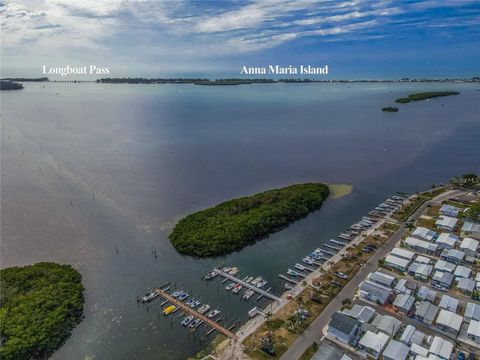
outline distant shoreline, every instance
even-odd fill
[[[55,80],[51,80],[47,77],[39,78],[28,78],[24,77],[20,78],[6,78],[0,79],[5,81],[26,82],[57,83],[90,83],[113,84],[192,84],[202,86],[232,86],[248,84],[267,84],[290,83],[298,84],[321,83],[480,83],[480,77],[473,77],[469,79],[463,78],[428,79],[429,78],[415,79],[406,78],[398,79],[381,79],[373,80],[369,79],[345,80],[334,79],[330,80],[298,79],[273,79],[225,78],[217,79],[195,78],[146,78],[138,77],[132,78],[128,77],[124,78],[104,78],[93,80],[81,80],[75,79]]]

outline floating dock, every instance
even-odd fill
[[[221,276],[225,278],[241,285],[244,287],[254,291],[255,292],[264,296],[265,297],[278,302],[283,302],[284,300],[268,292],[246,282],[231,275],[226,273],[219,269],[215,269],[212,271],[214,271]]]
[[[340,251],[341,249],[341,248],[326,244],[323,244],[323,246],[336,251]]]
[[[342,247],[346,245],[347,245],[347,243],[339,241],[332,239],[330,239],[330,243],[331,242],[335,244],[343,246]]]
[[[195,317],[199,319],[204,323],[208,325],[219,332],[233,339],[237,338],[236,334],[225,328],[206,316],[199,313],[195,310],[191,308],[184,303],[175,298],[166,292],[160,289],[154,290],[162,297],[170,303],[176,306],[177,309],[180,309],[186,313]]]

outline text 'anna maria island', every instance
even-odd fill
[[[329,194],[329,189],[327,185],[320,183],[295,184],[284,188],[270,190],[250,196],[227,201],[210,208],[191,214],[180,220],[175,227],[169,237],[174,247],[181,253],[201,257],[220,255],[232,252],[278,231],[291,223],[304,217],[310,213],[319,209]]]

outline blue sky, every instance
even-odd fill
[[[242,66],[265,66],[271,64],[298,66],[302,64],[316,66],[329,65],[330,78],[467,77],[480,75],[480,1],[471,0],[379,1],[204,1],[44,0],[1,1],[2,35],[2,76],[41,76],[41,66],[82,66],[91,64],[110,67],[113,76],[175,76],[238,77]]]

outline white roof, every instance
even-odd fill
[[[426,277],[430,276],[433,270],[433,266],[431,265],[424,264],[418,263],[415,261],[410,265],[409,270],[410,271],[414,272],[417,275],[422,275]]]
[[[467,303],[464,315],[465,318],[471,319],[475,320],[480,321],[480,305],[476,303],[468,302]]]
[[[453,312],[457,312],[456,311],[459,305],[459,300],[450,296],[445,294],[446,295],[443,295],[439,304],[439,307]]]
[[[441,256],[445,256],[449,258],[453,258],[457,260],[461,261],[465,258],[465,254],[463,251],[455,249],[448,249],[450,250],[445,249],[442,253]]]
[[[457,277],[466,278],[470,278],[471,273],[472,273],[471,269],[461,265],[458,265],[455,270],[454,272],[454,276]]]
[[[379,332],[376,334],[370,331],[367,331],[359,341],[359,345],[363,346],[363,347],[372,349],[373,350],[378,353],[380,353],[382,349],[383,349],[389,338],[385,333]]]
[[[391,339],[387,345],[383,353],[383,356],[390,357],[388,358],[399,360],[404,360],[407,358],[409,351],[409,347],[402,343],[395,340]]]
[[[401,268],[405,268],[408,266],[409,262],[409,260],[395,256],[391,255],[387,255],[386,259],[385,257],[385,262],[389,264],[397,266]]]
[[[398,257],[410,260],[412,260],[415,255],[415,253],[411,251],[402,248],[396,247],[391,250],[390,254],[394,255]]]
[[[415,262],[425,264],[430,264],[432,261],[432,259],[428,257],[419,255],[415,258]]]
[[[403,323],[399,320],[391,316],[387,315],[377,315],[377,317],[373,320],[372,325],[376,327],[378,329],[390,335],[390,336],[394,336],[399,330],[402,324]]]
[[[421,299],[426,300],[430,300],[428,301],[434,302],[437,294],[435,291],[426,286],[423,286],[423,285],[418,289],[417,294],[417,296]]]
[[[453,248],[459,239],[458,238],[456,235],[449,233],[441,233],[435,241],[436,244],[441,245],[446,245],[451,248]]]
[[[410,344],[411,338],[412,338],[414,333],[415,333],[416,328],[413,326],[409,324],[405,327],[405,328],[400,338],[400,341],[406,344]]]
[[[471,320],[471,321],[468,327],[467,332],[468,335],[472,335],[478,337],[480,337],[480,321],[475,320]]]
[[[412,344],[410,348],[410,351],[415,354],[425,357],[428,355],[428,349],[425,348],[417,344],[413,343]]]
[[[418,237],[426,240],[431,241],[434,239],[437,234],[436,232],[427,228],[423,227],[418,227],[412,232],[412,236]]]
[[[435,336],[430,347],[429,352],[435,355],[437,355],[445,359],[449,359],[452,353],[454,345],[451,342],[437,336]]]
[[[456,266],[457,265],[447,262],[444,260],[438,259],[434,266],[434,269],[451,273],[455,270]]]
[[[349,355],[343,354],[342,358],[339,360],[354,360],[348,356]]]
[[[453,228],[456,224],[458,220],[457,218],[446,216],[441,215],[437,221],[434,223],[439,227],[441,227],[453,229]]]
[[[447,213],[445,214],[456,216],[461,209],[457,207],[447,204],[443,204],[439,210],[442,213]]]
[[[480,270],[476,275],[475,280],[480,282]]]
[[[363,306],[355,303],[351,309],[345,309],[343,312],[344,314],[354,318],[361,322],[367,322],[372,318],[375,313],[374,309],[368,306]]]
[[[480,232],[480,224],[478,223],[466,221],[462,227],[461,231],[464,232]]]
[[[433,252],[436,252],[438,245],[426,241],[411,237],[407,237],[405,240],[405,244],[406,244],[411,247],[414,247],[419,248]]]
[[[472,279],[460,278],[457,284],[457,288],[463,290],[470,291],[468,292],[473,292],[473,291],[475,288],[476,283]]]
[[[468,238],[464,238],[459,248],[462,250],[469,250],[473,252],[476,252],[478,249],[479,243],[480,242],[471,238],[467,237]]]
[[[391,287],[393,282],[397,279],[393,276],[380,271],[375,271],[377,272],[371,273],[369,274],[367,278],[372,281],[380,284],[386,286]]]
[[[404,294],[403,293],[398,295],[395,299],[393,303],[394,306],[400,308],[407,310],[410,310],[413,305],[415,301],[414,297],[410,295]]]
[[[441,309],[436,321],[437,324],[449,327],[449,328],[454,329],[457,333],[460,329],[461,325],[463,321],[463,317],[459,315],[447,310]]]

